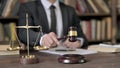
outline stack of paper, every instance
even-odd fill
[[[52,48],[48,50],[42,50],[39,52],[43,52],[53,54],[63,55],[66,54],[78,54],[83,55],[90,54],[94,54],[98,52],[96,51],[83,49],[74,49],[76,50],[72,49],[67,49],[63,47],[64,48],[60,47],[56,47],[58,48]]]

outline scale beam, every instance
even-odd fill
[[[25,29],[30,28],[40,28],[40,26],[18,26],[15,28],[27,28]]]

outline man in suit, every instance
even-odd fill
[[[39,34],[39,30],[37,29],[29,29],[29,36],[30,46],[32,46],[36,43],[38,45],[50,47],[53,47],[60,44],[57,38],[65,36],[67,36],[69,27],[72,26],[73,26],[77,27],[78,37],[77,41],[75,42],[70,42],[67,38],[64,42],[64,44],[65,46],[74,48],[85,47],[87,45],[87,41],[84,35],[80,26],[80,23],[79,18],[75,12],[75,10],[71,7],[64,4],[60,2],[58,1],[60,0],[38,0],[30,2],[29,2],[21,5],[19,12],[19,21],[17,25],[20,26],[25,26],[26,24],[26,13],[28,13],[28,21],[30,26],[36,26],[40,25],[42,27],[43,35],[41,35]],[[50,7],[51,5],[55,6],[56,22],[56,32],[52,31],[51,28],[52,28],[51,23],[52,25],[50,14],[50,10],[51,12]],[[26,44],[27,42],[26,38],[27,38],[26,34],[26,29],[22,28],[24,29],[17,29],[18,36],[21,41],[22,42]],[[38,38],[38,39],[36,42],[37,36]],[[41,36],[38,37],[38,35],[39,35]]]

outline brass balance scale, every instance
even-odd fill
[[[43,50],[50,49],[48,47],[38,46],[36,46],[36,42],[37,42],[40,34],[41,32],[41,36],[43,34],[42,31],[42,27],[40,26],[29,26],[28,23],[28,13],[26,13],[26,26],[18,26],[15,28],[25,28],[27,31],[27,55],[22,56],[20,62],[23,64],[34,64],[39,62],[37,57],[34,55],[30,55],[30,51],[29,42],[29,33],[28,29],[31,28],[40,28],[40,31],[38,35],[33,48],[36,50]],[[14,43],[13,39],[11,42],[10,40],[10,47],[6,49],[9,51],[14,51],[22,49],[22,45],[18,38],[16,33],[15,33],[19,46],[15,46]]]

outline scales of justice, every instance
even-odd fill
[[[40,26],[29,26],[28,21],[28,13],[26,13],[26,26],[18,26],[15,28],[25,28],[27,32],[27,48],[26,46],[27,51],[27,55],[22,56],[20,62],[23,64],[32,64],[39,63],[39,62],[38,58],[34,55],[30,55],[30,51],[29,42],[29,28],[40,28],[40,32],[39,32],[36,40],[34,44],[34,48],[33,46],[34,50],[43,50],[50,49],[48,47],[38,46],[36,46],[36,42],[37,42],[40,34],[43,35],[42,31],[42,27]],[[19,46],[15,46],[14,43],[14,41],[11,41],[10,46],[7,50],[10,51],[14,51],[23,49],[22,48],[22,46],[18,38],[17,36],[17,38],[17,39]],[[15,33],[16,37],[17,35]]]

